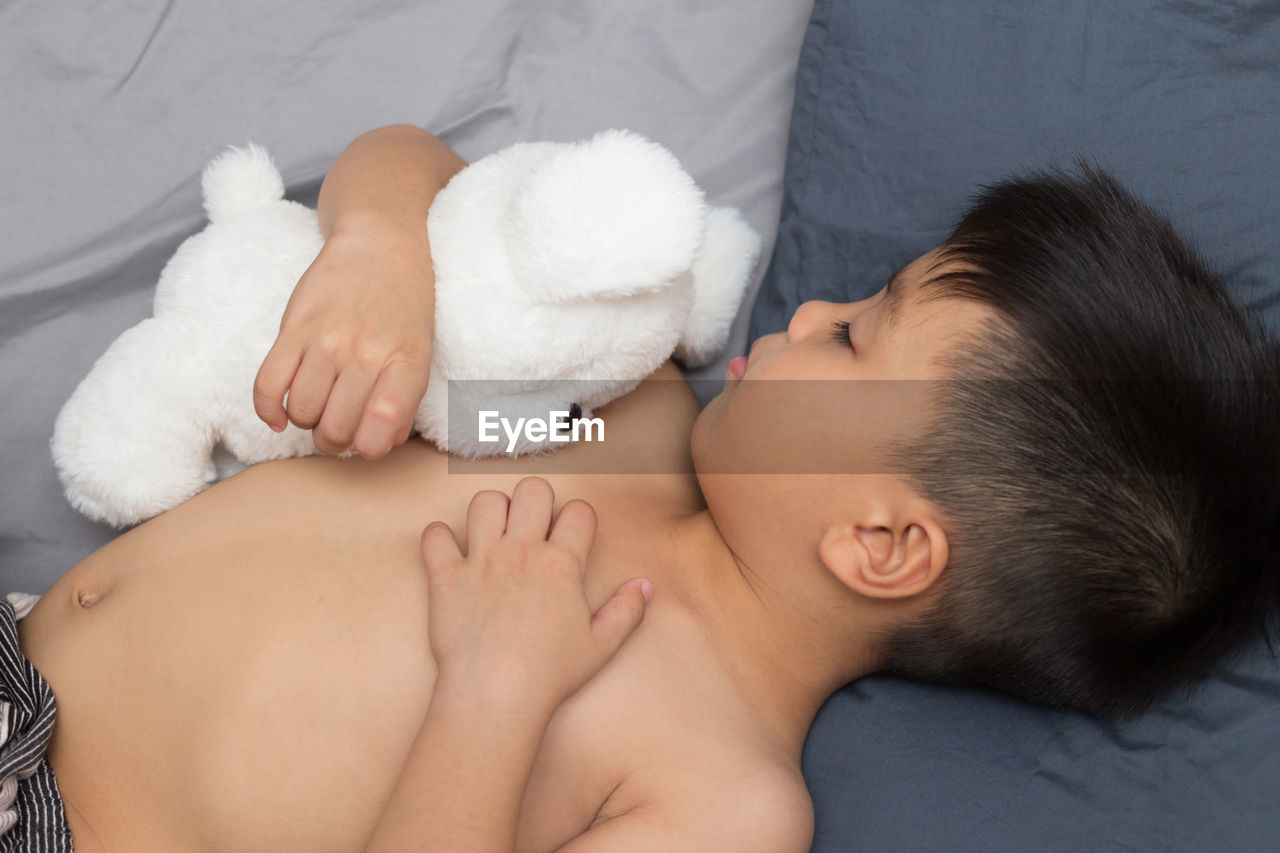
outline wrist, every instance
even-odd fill
[[[331,242],[344,243],[356,241],[365,244],[374,241],[381,243],[390,241],[402,245],[420,246],[425,250],[427,242],[427,232],[426,223],[374,209],[348,209],[335,216],[326,239],[326,245]]]
[[[518,727],[545,729],[560,704],[542,691],[533,689],[522,680],[505,679],[488,672],[482,677],[466,677],[442,667],[437,676],[428,712],[443,715],[458,715],[469,719],[486,720],[490,724],[512,725]]]

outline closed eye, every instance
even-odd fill
[[[850,323],[847,321],[834,321],[830,335],[832,340],[847,346],[856,353],[856,348],[851,340],[850,329]]]

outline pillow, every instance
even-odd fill
[[[940,243],[980,185],[1053,164],[1069,167],[1078,155],[1093,159],[1170,220],[1227,279],[1237,299],[1280,330],[1280,10],[1273,4],[1204,0],[1011,4],[992,0],[955,5],[909,0],[818,1],[808,27],[799,65],[777,245],[753,310],[750,336],[781,330],[800,301],[847,301],[869,297],[897,267]],[[1030,705],[986,690],[949,688],[881,676],[865,678],[836,694],[821,710],[807,744],[803,765],[817,812],[814,851],[879,850],[1273,849],[1280,830],[1280,670],[1261,642],[1221,667],[1191,696],[1171,696],[1137,721],[1115,722]]]
[[[1090,156],[1174,224],[1229,281],[1240,302],[1262,313],[1270,327],[1280,331],[1280,12],[1274,3],[1146,0],[1112,3],[1067,0],[1051,4],[1012,4],[991,0],[952,5],[913,0],[818,1],[807,29],[797,76],[777,245],[751,320],[750,337],[782,329],[800,301],[862,299],[880,289],[893,270],[941,242],[980,185],[1054,163],[1069,167],[1076,156]]]

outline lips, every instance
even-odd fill
[[[761,349],[762,342],[778,335],[767,335],[755,340],[746,356],[739,356],[729,360],[726,370],[726,375],[731,382],[742,378],[745,374],[752,359],[756,357],[757,351]]]

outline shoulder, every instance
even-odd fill
[[[804,853],[809,850],[812,842],[814,821],[812,803],[799,769],[775,763],[749,769],[737,775],[717,792],[714,802],[710,804],[723,823],[715,829],[721,834],[725,848],[743,851],[767,851]]]
[[[670,475],[689,476],[694,473],[689,440],[693,425],[701,409],[697,396],[674,363],[667,361],[629,393],[596,410],[593,415],[603,424],[598,433],[593,426],[590,432],[592,440],[575,443],[545,458],[555,460],[556,470],[593,474],[616,473],[655,475],[669,485]],[[635,484],[628,481],[628,491]]]
[[[642,449],[646,455],[664,452],[679,459],[688,454],[689,433],[701,409],[699,402],[690,385],[673,362],[668,360],[631,392],[601,408],[598,413],[604,420],[610,432],[610,440],[616,442],[615,446]],[[669,463],[662,466],[663,473],[671,472],[672,468]]]
[[[716,773],[680,778],[619,814],[597,824],[563,849],[572,853],[613,850],[658,851],[677,853],[684,851],[730,851],[742,853],[807,853],[812,843],[814,822],[812,804],[798,768],[779,762],[760,762],[730,766],[727,761]]]

